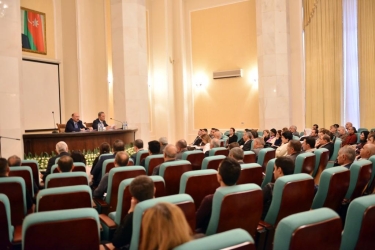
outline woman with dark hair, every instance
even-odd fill
[[[227,142],[227,146],[228,145],[233,142],[237,142],[238,138],[236,134],[235,135],[235,130],[232,126],[229,131],[229,137]]]
[[[110,153],[110,145],[106,142],[104,142],[100,145],[99,150],[99,156],[96,157],[92,165],[93,166],[95,166],[97,163],[99,159],[100,155],[108,153]]]
[[[360,142],[356,145],[355,149],[356,151],[356,155],[359,155],[360,153],[360,151],[367,142],[368,137],[369,133],[369,131],[362,131],[360,135]]]
[[[73,160],[73,162],[81,162],[85,164],[86,166],[86,161],[85,156],[80,152],[82,151],[77,150],[73,150],[71,153],[71,157]]]
[[[281,140],[282,134],[282,130],[278,130],[276,134],[275,140],[272,145],[273,148],[279,148],[277,147],[281,146],[282,142],[282,138]]]
[[[262,135],[264,142],[267,142],[270,138],[270,131],[266,129],[267,130],[263,130],[263,137]]]

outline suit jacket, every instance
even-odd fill
[[[194,145],[199,146],[201,144],[202,140],[199,136],[197,136],[194,141],[193,144]]]
[[[244,152],[245,151],[250,151],[251,149],[252,140],[248,140],[248,141],[244,143],[242,148]]]
[[[99,118],[93,121],[93,126],[92,124],[93,129],[97,130],[98,128],[98,124],[100,123]],[[104,127],[107,127],[108,125],[106,122],[106,121],[101,122],[103,123]]]
[[[43,180],[44,182],[46,178],[50,173],[51,175],[51,169],[53,165],[54,165],[57,158],[65,155],[69,156],[71,155],[67,152],[63,152],[58,155],[50,158],[48,162],[46,171],[43,176]]]
[[[176,160],[181,160],[182,159],[182,155],[183,153],[188,151],[186,148],[184,149],[182,149],[181,152],[177,153],[176,158]]]
[[[98,186],[102,178],[102,166],[104,161],[108,159],[114,159],[116,153],[112,154],[114,155],[109,155],[101,156],[100,159],[96,165],[92,167],[91,172],[91,173],[93,176],[93,186]]]
[[[78,128],[75,128],[73,119],[71,119],[73,118],[69,119],[67,123],[66,122],[65,132],[78,132],[82,129],[87,129],[82,123],[82,121],[80,120],[77,122]]]
[[[325,148],[329,150],[330,159],[332,157],[334,149],[334,147],[333,143],[329,142],[331,143],[328,143],[320,147],[321,148]]]

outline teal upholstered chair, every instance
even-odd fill
[[[193,171],[194,170],[200,170],[202,165],[202,162],[205,157],[204,153],[200,150],[195,150],[191,151],[185,151],[182,155],[182,160],[187,160],[191,163]]]
[[[340,248],[341,250],[362,249],[373,249],[375,242],[374,232],[375,218],[375,194],[371,194],[371,195],[360,197],[352,201],[348,208],[344,230],[343,231],[341,244]]]
[[[202,249],[242,249],[255,250],[255,246],[253,238],[243,229],[234,229],[228,231],[208,236],[187,242],[173,249],[174,250],[181,250]]]
[[[39,165],[37,161],[35,160],[22,160],[21,162],[21,166],[27,166],[31,167],[33,175],[34,183],[36,183],[39,187]]]
[[[56,173],[48,175],[45,182],[45,188],[51,188],[68,186],[79,185],[88,185],[88,178],[86,173],[80,172],[67,172],[63,173]]]
[[[215,155],[217,156],[213,156],[205,157],[202,162],[202,169],[212,169],[217,170],[219,165],[220,164],[222,160],[226,158],[226,156],[222,155]]]
[[[265,149],[261,149],[258,155],[257,163],[262,166],[264,172],[266,169],[266,168],[268,161],[274,158],[275,158],[275,149],[271,148],[263,148]]]
[[[55,164],[57,164],[60,158],[61,157],[57,157],[55,160]]]
[[[183,160],[177,160],[179,161],[164,162],[160,167],[159,171],[159,175],[163,177],[165,182],[166,188],[166,194],[168,195],[177,194],[179,193],[180,181],[181,177],[184,173],[192,170],[192,167],[189,161]]]
[[[375,173],[375,156],[371,156],[369,159],[372,163],[372,172],[369,183],[368,182],[368,187],[366,191],[366,192],[371,194],[372,193],[375,191],[375,183],[374,179]]]
[[[179,193],[181,194],[185,193],[190,195],[193,199],[197,210],[205,196],[215,193],[215,191],[219,186],[217,179],[217,171],[212,169],[204,169],[206,170],[201,170],[185,172],[181,177]]]
[[[23,222],[22,233],[22,242],[24,250],[33,249],[98,249],[100,242],[100,229],[98,215],[97,211],[92,208],[79,208],[57,211],[52,211],[36,213],[28,215]]]
[[[243,152],[244,154],[244,160],[243,158],[244,163],[256,163],[256,156],[254,152],[252,151],[245,151]]]
[[[336,138],[334,144],[334,148],[333,153],[328,162],[326,168],[328,168],[333,167],[335,162],[337,158],[338,152],[341,146],[342,140],[340,138]]]
[[[350,182],[348,190],[344,198],[350,201],[353,200],[358,197],[361,196],[364,189],[368,183],[371,177],[372,166],[372,162],[368,160],[361,160],[357,161],[354,161],[350,168]]]
[[[52,188],[44,189],[39,192],[36,199],[36,207],[35,212],[41,212],[48,211],[69,209],[82,208],[92,208],[92,191],[88,185],[77,185],[75,186],[71,186]]]
[[[238,130],[234,133],[237,135],[237,143],[243,136],[244,131]]]
[[[263,193],[260,187],[255,184],[244,184],[227,187],[218,188],[214,194],[212,208],[212,214],[207,228],[206,235],[211,235],[233,229],[237,228],[241,228],[245,230],[254,237],[262,214]]]
[[[270,160],[269,160],[266,167],[265,175],[263,181],[261,185],[262,188],[266,185],[271,182],[274,182],[274,178],[273,174],[275,161],[276,160],[275,158]]]
[[[308,152],[306,153],[300,153],[296,158],[295,164],[295,168],[294,173],[303,173],[312,174],[315,168],[315,154]]]
[[[14,226],[12,226],[11,219],[11,212],[10,203],[8,197],[4,194],[0,194],[0,233],[1,231],[0,238],[0,249],[12,249],[12,245],[15,246],[20,244],[22,239],[21,236],[21,226],[20,224],[16,230]]]
[[[141,150],[137,152],[136,155],[136,160],[135,165],[140,165],[141,162],[143,158],[146,158],[149,154],[148,150]]]
[[[314,150],[315,158],[315,166],[314,171],[312,175],[316,181],[314,182],[316,183],[320,183],[317,181],[319,181],[321,173],[324,171],[327,165],[329,158],[329,150],[325,148],[321,148]]]
[[[10,169],[9,176],[17,176],[23,178],[25,182],[25,185],[26,189],[33,198],[34,196],[34,184],[32,175],[32,171],[30,167],[28,166],[14,166],[8,168]]]
[[[300,137],[293,135],[293,140],[300,141]]]
[[[229,152],[227,148],[223,147],[216,147],[218,148],[213,148],[209,150],[209,156],[221,155],[228,156]]]
[[[274,250],[283,250],[287,249],[291,250],[304,249],[338,249],[340,245],[341,239],[342,222],[337,213],[328,208],[320,208],[318,209],[299,213],[288,216],[280,221],[276,229],[274,240]]]
[[[263,136],[263,131],[257,131],[258,136],[261,137]]]
[[[0,178],[0,192],[8,197],[11,209],[11,224],[16,227],[17,226],[22,225],[22,222],[27,212],[26,193],[26,188],[24,179],[20,177],[7,177],[5,178]]]
[[[144,201],[137,204],[134,211],[133,218],[133,226],[131,242],[130,247],[131,250],[135,250],[139,249],[140,242],[141,226],[142,218],[146,210],[161,202],[166,202],[174,204],[180,207],[184,213],[187,221],[194,232],[195,228],[195,206],[193,200],[189,195],[185,194],[179,194],[177,195],[172,195],[153,199]]]
[[[145,158],[145,168],[147,175],[152,175],[153,169],[160,164],[164,162],[164,155],[162,154],[158,154],[156,155],[150,155]]]
[[[368,129],[366,128],[358,128],[357,132],[360,134],[364,131],[368,131]]]
[[[258,185],[259,187],[261,184],[263,179],[262,168],[259,164],[255,163],[250,163],[248,164],[241,164],[241,173],[239,178],[237,182],[237,184],[242,184],[253,183]]]
[[[312,209],[315,209],[323,207],[327,207],[339,213],[339,209],[342,202],[348,189],[350,180],[350,172],[347,168],[343,167],[335,167],[333,168],[327,169],[323,171],[320,177],[320,182],[319,188],[313,200]]]
[[[108,174],[110,170],[115,167],[114,162],[114,158],[105,160],[104,161],[102,165],[102,178],[107,172]]]
[[[111,169],[109,173],[108,178],[107,194],[104,201],[100,198],[94,198],[95,203],[98,205],[98,210],[100,213],[107,214],[116,210],[119,187],[120,183],[124,180],[129,178],[133,178],[137,176],[146,174],[144,167],[140,166],[128,166],[126,167],[116,167]]]

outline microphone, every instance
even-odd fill
[[[124,123],[122,121],[111,118],[110,119],[121,123],[122,124]]]
[[[52,127],[54,127],[56,123],[55,122],[54,111],[52,111],[53,118],[54,122],[54,126]],[[51,132],[54,133],[58,133],[55,129]]]

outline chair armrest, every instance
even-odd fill
[[[104,214],[99,214],[99,218],[101,222],[105,224],[109,229],[116,229],[117,227],[116,223],[106,215]]]
[[[111,243],[107,243],[100,245],[100,250],[103,250],[101,249],[106,250],[112,250],[116,249],[114,245]]]
[[[258,226],[260,226],[268,230],[272,229],[275,227],[270,224],[266,222],[261,220],[260,222],[259,220]]]
[[[105,201],[100,198],[93,198],[94,203],[95,203],[100,206],[103,207],[107,207],[109,206]]]
[[[97,205],[94,201],[93,199],[92,202],[92,207],[96,209],[97,207]]]
[[[22,225],[19,225],[14,227],[13,242],[11,243],[16,244],[23,242],[22,241]]]

